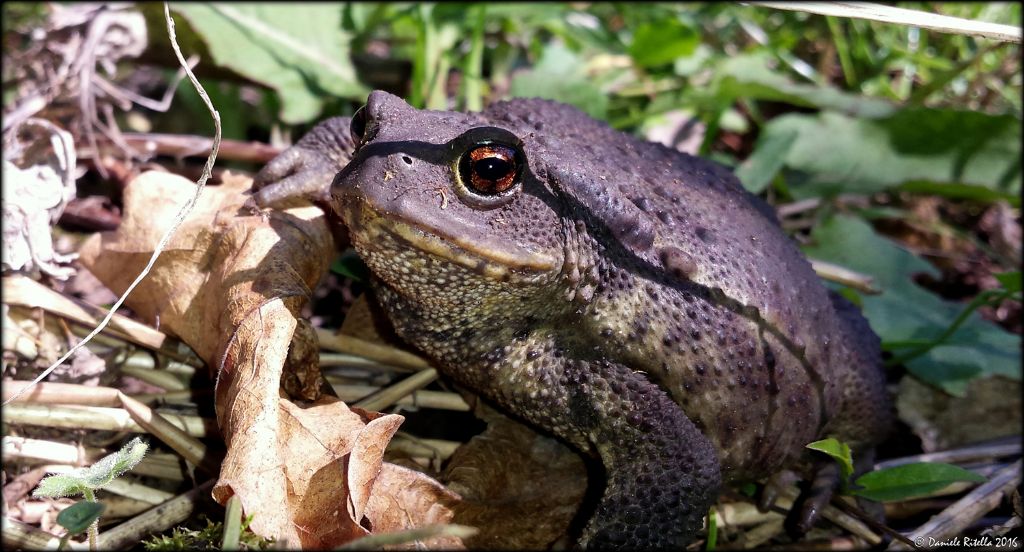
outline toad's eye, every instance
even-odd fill
[[[500,195],[510,190],[519,182],[522,171],[523,157],[519,149],[511,146],[495,143],[480,143],[465,152],[461,157],[458,164],[459,172],[463,184],[470,192],[483,196],[493,196]]]

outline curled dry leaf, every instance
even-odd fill
[[[404,418],[352,409],[334,397],[321,397],[302,406],[285,398],[280,389],[288,364],[300,391],[312,400],[320,383],[315,332],[297,315],[335,251],[323,211],[308,205],[254,215],[243,206],[251,180],[225,172],[223,186],[207,188],[196,209],[179,230],[148,277],[129,298],[128,305],[142,317],[181,337],[211,366],[218,368],[215,403],[218,423],[228,448],[213,495],[222,504],[237,494],[256,534],[275,538],[286,547],[331,548],[367,534],[448,522],[457,496],[425,476],[383,463],[383,450]],[[92,236],[82,249],[83,263],[109,287],[121,293],[148,260],[152,249],[177,212],[179,202],[167,201],[193,192],[191,181],[162,173],[144,173],[125,189],[125,216],[119,231]],[[430,544],[455,548],[462,543],[449,540]]]

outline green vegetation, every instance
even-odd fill
[[[222,546],[225,533],[225,524],[221,522],[214,522],[203,516],[201,520],[190,525],[203,525],[196,529],[191,529],[184,526],[179,526],[164,534],[154,536],[143,541],[142,545],[145,550],[152,552],[164,552],[194,550],[266,550],[271,548],[273,542],[258,536],[247,528],[252,518],[247,518],[242,522],[237,540],[233,541],[233,546]]]

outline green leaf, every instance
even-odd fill
[[[370,276],[370,272],[365,263],[354,250],[348,249],[330,265],[331,270],[336,273],[358,282],[365,282],[369,280]]]
[[[752,482],[747,482],[740,486],[738,490],[746,496],[750,497],[754,497],[757,492],[757,484]]]
[[[700,40],[697,32],[690,26],[674,18],[666,18],[658,21],[642,24],[636,30],[628,51],[636,63],[642,67],[655,67],[670,63],[681,57],[687,57],[694,53]]]
[[[874,118],[889,115],[895,111],[896,106],[888,101],[845,93],[835,88],[795,83],[776,70],[769,69],[774,57],[765,52],[724,58],[715,68],[715,93],[721,97],[766,100],[784,102],[799,106],[839,111],[853,116]]]
[[[82,494],[87,487],[80,474],[81,469],[74,472],[66,474],[56,474],[47,476],[42,479],[32,494],[36,497],[68,497]]]
[[[608,111],[608,96],[592,80],[587,78],[582,69],[584,65],[580,57],[564,46],[555,44],[545,48],[541,59],[534,68],[516,73],[511,82],[509,94],[513,97],[539,97],[563,102],[575,106],[594,118],[605,119]]]
[[[735,173],[747,190],[753,193],[758,193],[765,189],[784,165],[787,154],[799,134],[793,129],[777,129],[769,126],[759,137],[753,153],[738,168]]]
[[[124,473],[132,469],[142,460],[148,449],[148,445],[141,438],[137,437],[127,443],[117,452],[101,459],[83,471],[86,485],[92,489],[99,489]]]
[[[364,100],[368,90],[358,81],[349,57],[350,35],[342,29],[342,8],[336,5],[309,3],[252,3],[246,4],[224,3],[175,3],[171,8],[182,14],[207,44],[214,62],[277,91],[281,99],[282,111],[280,117],[287,123],[298,123],[312,120],[320,113],[325,95]]]
[[[786,153],[783,165],[792,172],[787,180],[792,193],[799,198],[833,194],[841,192],[870,194],[905,184],[931,182],[929,192],[941,193],[940,186],[944,184],[961,185],[949,192],[961,193],[970,186],[986,188],[998,193],[996,199],[1020,193],[1021,185],[1020,158],[1020,124],[1013,116],[993,116],[982,113],[938,109],[910,108],[880,119],[857,119],[831,112],[824,112],[817,115],[789,114],[771,120],[763,131],[775,134],[795,133],[797,137]]]
[[[899,186],[898,190],[921,195],[935,195],[953,199],[962,199],[985,203],[991,203],[1002,200],[1016,207],[1021,206],[1021,199],[1018,194],[998,191],[982,186],[947,182],[943,183],[924,181],[908,181]]]
[[[100,503],[82,500],[63,510],[59,513],[56,519],[57,523],[68,530],[69,534],[73,536],[86,531],[93,522],[99,519],[102,513],[105,509],[105,505]]]
[[[942,356],[938,357],[929,353],[907,361],[907,370],[920,380],[931,383],[951,395],[961,397],[966,395],[969,382],[982,374],[982,369],[970,360],[971,350],[957,351],[969,355],[965,358],[955,358],[962,355],[947,356],[950,348],[942,347]]]
[[[938,271],[927,262],[874,232],[870,225],[858,218],[846,215],[836,215],[825,220],[812,231],[811,244],[803,249],[808,256],[835,263],[871,276],[882,290],[882,294],[861,296],[863,312],[873,328],[883,339],[883,346],[895,353],[939,337],[964,309],[963,305],[946,301],[916,284],[913,278],[916,273],[937,275]],[[918,378],[955,395],[960,395],[971,378],[997,374],[1019,381],[1021,377],[1020,339],[973,313],[944,343],[907,362],[907,368]]]
[[[952,483],[961,481],[976,482],[984,482],[985,478],[975,473],[953,465],[941,463],[915,463],[897,466],[868,473],[857,479],[855,483],[863,488],[851,492],[857,495],[876,501],[896,501],[927,494],[940,490]]]
[[[117,477],[130,470],[141,461],[148,449],[148,445],[137,436],[118,451],[101,459],[89,467],[77,469],[67,474],[57,474],[45,477],[34,491],[34,496],[48,496],[53,497],[70,496],[84,493],[88,489],[95,490],[101,488]]]
[[[994,274],[994,276],[1006,290],[1007,292],[1014,293],[1022,292],[1022,275],[1021,271],[1012,271],[1014,272],[1009,272]]]
[[[850,448],[847,444],[832,437],[826,439],[813,442],[806,445],[806,448],[827,454],[839,463],[841,471],[841,480],[844,484],[853,472],[853,462]]]

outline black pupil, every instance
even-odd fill
[[[481,179],[495,181],[500,180],[509,174],[513,169],[512,164],[505,159],[494,157],[489,157],[474,162],[474,170]]]
[[[479,195],[490,196],[505,193],[516,186],[522,161],[521,152],[513,146],[488,142],[481,142],[463,154],[459,161],[458,169],[461,180],[470,191]]]

